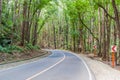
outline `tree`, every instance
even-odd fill
[[[0,23],[1,25],[1,20],[2,16],[1,18],[2,10],[2,0],[0,0]]]

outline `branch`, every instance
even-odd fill
[[[42,20],[42,22],[39,29],[38,30],[37,34],[39,34],[44,25],[46,21],[50,16],[47,16],[44,20],[43,22]]]
[[[94,38],[98,41],[100,40],[96,37],[95,36],[93,32],[92,32],[90,28],[88,28],[88,27],[82,20],[80,17],[80,21],[86,29],[89,29],[88,30],[93,37]]]
[[[108,12],[101,4],[97,3],[98,6],[103,9],[107,16],[109,16],[111,19],[115,20],[115,17],[111,16]]]

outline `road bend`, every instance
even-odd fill
[[[19,66],[4,70],[0,71],[0,80],[95,80],[91,71],[86,63],[82,58],[71,52],[64,51],[58,50],[51,50],[52,54],[49,56],[45,58],[32,62],[25,64]]]

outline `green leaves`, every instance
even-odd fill
[[[38,0],[33,3],[36,7],[35,12],[38,10],[40,10],[45,7],[45,6],[49,4],[50,1],[53,1],[51,0]]]
[[[85,0],[77,0],[75,3],[76,9],[77,9],[79,13],[85,13],[83,12],[87,11],[88,7],[89,9],[89,4],[88,0],[84,1]]]
[[[76,30],[71,29],[70,33],[72,37],[78,37],[79,36],[79,32],[80,31]]]
[[[0,52],[12,54],[12,53],[17,51],[18,52],[23,52],[21,51],[25,50],[20,47],[13,45],[15,46],[10,46],[12,45],[4,47],[0,46]]]
[[[30,42],[29,44],[25,44],[27,45],[25,46],[27,50],[36,50],[40,49],[39,46],[33,46]]]

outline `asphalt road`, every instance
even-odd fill
[[[0,71],[0,80],[94,80],[93,77],[93,75],[87,65],[82,58],[81,58],[74,54],[70,52],[63,51],[57,50],[53,50],[51,55],[45,58],[38,60],[37,61],[25,64],[9,69],[2,71]]]

